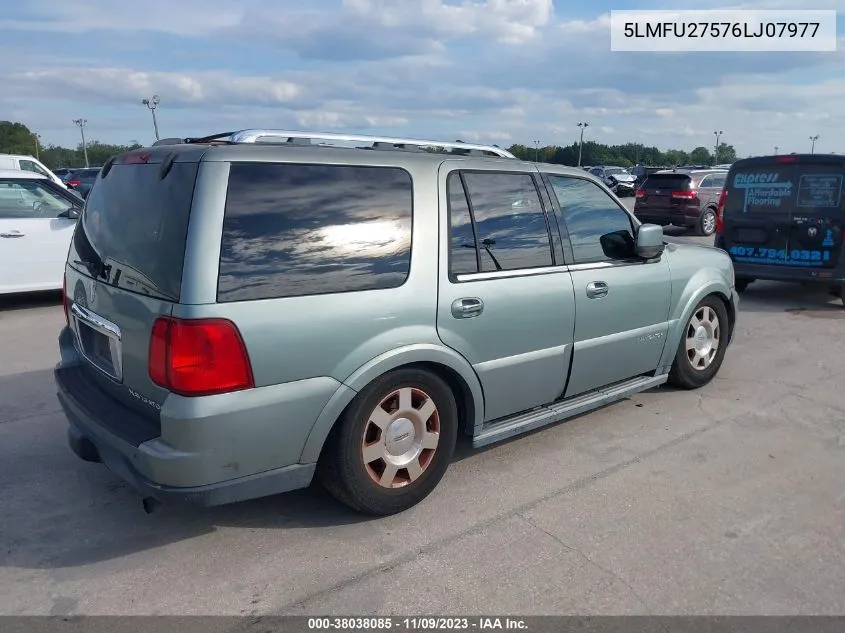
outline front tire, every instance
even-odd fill
[[[341,502],[360,512],[373,515],[392,515],[411,508],[430,494],[442,478],[450,463],[457,439],[458,417],[455,397],[446,383],[434,374],[424,370],[409,368],[386,373],[359,393],[350,404],[329,436],[318,466],[318,477],[330,493]]]
[[[720,369],[725,354],[730,326],[727,311],[723,302],[717,297],[711,295],[703,299],[696,307],[686,323],[668,379],[669,384],[684,389],[697,389],[709,383]]]

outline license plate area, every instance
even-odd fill
[[[744,227],[737,227],[732,232],[732,237],[733,241],[743,243],[759,245],[767,244],[769,237],[768,231],[762,228]]]
[[[110,378],[118,382],[122,382],[122,365],[121,332],[118,326],[90,311],[77,305],[73,304],[71,309],[73,324],[79,350],[82,356],[92,365]]]

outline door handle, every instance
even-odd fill
[[[595,281],[588,284],[586,288],[586,293],[588,298],[599,298],[607,296],[609,290],[608,285],[604,282],[599,281]]]
[[[480,315],[483,311],[484,305],[481,299],[477,298],[463,298],[453,302],[451,306],[451,311],[454,318],[471,318]]]
[[[14,230],[10,232],[8,232],[0,233],[0,237],[5,238],[14,238],[23,237],[26,235],[20,231]]]

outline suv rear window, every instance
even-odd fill
[[[650,191],[660,189],[670,191],[682,191],[688,189],[692,180],[688,175],[670,173],[672,174],[649,174],[642,186],[645,190]]]
[[[162,164],[115,164],[89,194],[81,220],[74,235],[75,254],[71,253],[71,264],[86,267],[91,275],[100,275],[110,283],[125,289],[170,301],[179,301],[188,225],[198,167],[197,162],[177,163],[161,178]]]
[[[410,271],[413,191],[411,175],[400,167],[247,163],[231,164],[223,228],[218,286],[218,302],[228,302],[392,288],[403,285]]]
[[[841,164],[776,164],[745,167],[731,173],[728,185],[729,189],[724,214],[742,213],[749,216],[785,216],[798,217],[806,215],[812,217],[842,217],[843,189],[845,172]]]

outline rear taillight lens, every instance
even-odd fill
[[[795,156],[790,155],[788,156],[780,156],[777,158],[777,162],[780,163],[793,163],[797,162],[797,157]]]
[[[66,271],[63,277],[62,300],[64,315],[66,320],[66,324],[69,325],[69,310],[67,290],[67,284]]]
[[[186,396],[200,396],[231,392],[255,387],[250,360],[243,340],[237,328],[232,322],[222,319],[204,319],[186,320],[160,316],[155,322],[152,329],[149,352],[149,376],[154,383],[174,393]]]
[[[696,199],[697,195],[697,191],[676,191],[671,194],[673,199],[680,199],[691,200]]]
[[[642,198],[646,196],[646,192],[644,189],[640,188],[636,190],[636,197],[638,198]]]
[[[70,180],[66,182],[66,185],[72,187],[77,187],[82,184],[80,180]]]
[[[727,194],[727,190],[728,189],[724,188],[721,193],[718,203],[716,215],[716,222],[715,233],[718,235],[722,234],[723,230],[723,216],[726,202]]]

